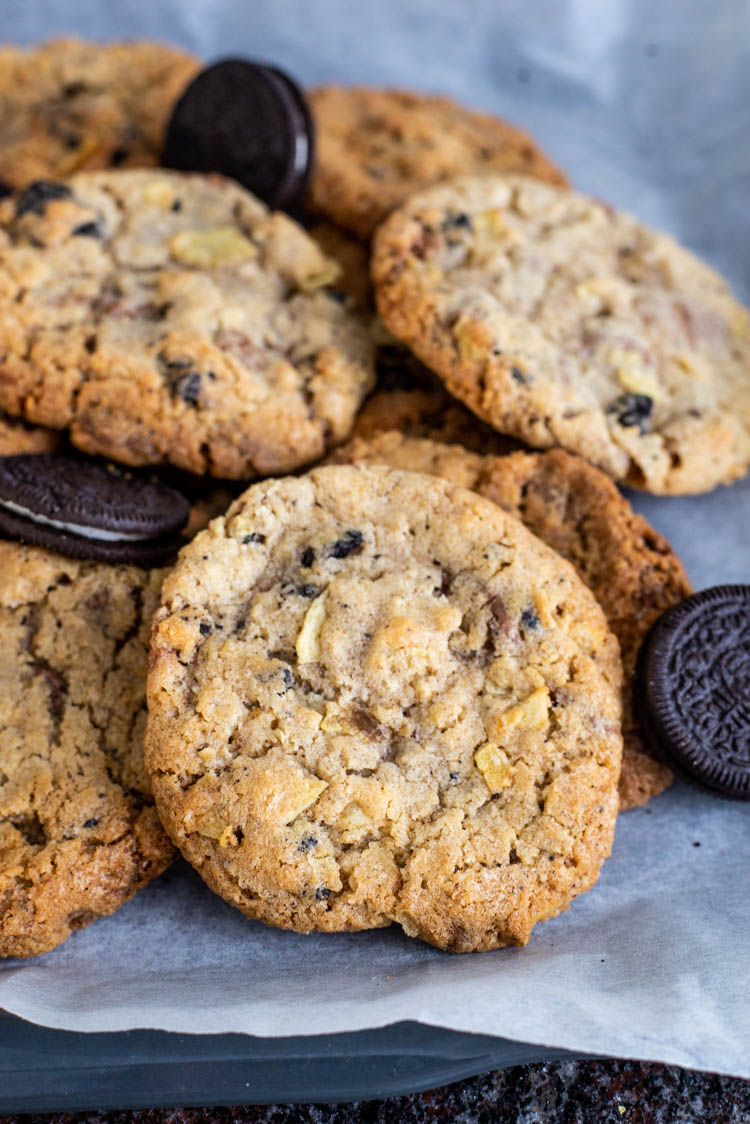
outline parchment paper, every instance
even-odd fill
[[[621,816],[612,855],[597,886],[554,921],[538,926],[528,947],[454,958],[408,939],[395,929],[365,934],[303,937],[254,925],[210,893],[188,867],[180,863],[113,917],[96,923],[44,958],[0,965],[0,1004],[25,1018],[50,1026],[91,1031],[148,1027],[187,1032],[241,1032],[270,1036],[341,1031],[380,1026],[403,1019],[579,1050],[656,1060],[750,1076],[749,937],[750,807],[717,800],[677,785],[649,806]],[[274,61],[304,80],[370,82],[444,91],[528,126],[577,184],[671,231],[721,269],[746,301],[750,298],[750,65],[750,5],[740,0],[631,0],[526,1],[346,3],[342,0],[172,0],[162,3],[21,1],[4,5],[3,37],[24,42],[73,31],[88,37],[161,36],[191,47],[208,59],[236,53]],[[750,481],[697,498],[634,497],[635,504],[678,548],[696,587],[750,579]]]

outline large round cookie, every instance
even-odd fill
[[[614,478],[659,494],[703,492],[744,474],[750,461],[750,318],[717,274],[665,235],[647,229],[632,218],[584,196],[519,177],[466,178],[415,196],[380,229],[375,243],[373,269],[380,312],[388,328],[444,379],[448,389],[493,426],[541,448],[559,444],[586,457]]]
[[[682,565],[669,543],[636,513],[608,477],[584,460],[559,449],[541,453],[516,452],[509,455],[478,455],[461,448],[391,432],[376,433],[369,440],[355,439],[332,454],[334,463],[384,464],[399,469],[431,473],[478,492],[518,518],[535,535],[571,562],[599,602],[620,645],[623,665],[623,755],[619,789],[621,810],[644,804],[671,784],[672,773],[649,752],[633,710],[633,676],[638,652],[650,628],[664,611],[690,594],[691,587]]]
[[[399,922],[408,934],[458,952],[526,942],[536,921],[553,916],[593,883],[610,846],[616,811],[621,749],[619,653],[600,608],[569,565],[493,503],[436,478],[379,467],[337,466],[252,487],[186,549],[165,584],[152,640],[146,757],[162,822],[181,850],[213,889],[254,918],[295,930],[357,930]]]
[[[0,956],[26,956],[47,951],[100,916],[110,914],[166,867],[174,854],[157,818],[143,766],[142,742],[145,725],[145,682],[151,614],[157,605],[162,572],[70,560],[38,548],[0,541],[0,622],[3,638],[0,666]]]
[[[152,42],[90,43],[75,39],[59,39],[28,49],[15,46],[0,47],[0,181],[11,189],[21,189],[35,179],[64,177],[83,169],[159,165],[166,124],[174,103],[200,66],[195,57],[168,45]]]
[[[316,161],[308,200],[310,207],[363,239],[368,239],[378,224],[413,193],[447,178],[472,172],[520,172],[559,184],[567,182],[563,173],[544,155],[529,136],[501,119],[467,109],[448,98],[390,89],[327,86],[311,90],[309,95],[316,127]]]
[[[83,174],[63,183],[39,182],[0,204],[0,404],[10,412],[56,428],[69,427],[72,442],[83,450],[136,466],[166,461],[194,473],[235,478],[286,472],[322,456],[329,446],[345,437],[371,381],[372,344],[365,319],[351,312],[328,284],[339,270],[295,223],[282,213],[272,213],[240,187],[218,177],[145,170]]]

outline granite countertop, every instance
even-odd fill
[[[209,1124],[388,1124],[421,1124],[434,1121],[443,1124],[598,1124],[609,1121],[622,1121],[628,1124],[747,1124],[750,1120],[750,1081],[658,1064],[633,1061],[604,1060],[542,1063],[504,1069],[419,1094],[385,1100],[336,1105],[261,1106],[184,1109],[150,1109],[139,1111],[70,1113],[0,1117],[0,1124]]]

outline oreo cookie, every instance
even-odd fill
[[[190,514],[189,502],[180,493],[165,485],[132,475],[114,466],[57,454],[39,454],[0,458],[0,535],[43,547],[69,557],[150,567],[163,564],[176,554],[183,542],[180,532]]]
[[[642,728],[654,750],[674,772],[722,796],[750,801],[750,585],[727,585],[707,589],[675,605],[658,620],[645,640],[638,658],[636,699]]]
[[[314,153],[314,126],[311,112],[304,94],[290,77],[275,67],[238,59],[226,59],[206,68],[195,77],[174,107],[167,129],[162,161],[165,166],[184,171],[217,172],[236,180],[274,209],[293,210],[302,202],[311,172]]]

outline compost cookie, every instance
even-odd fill
[[[0,943],[1,956],[27,956],[47,951],[99,917],[112,913],[167,866],[174,852],[159,823],[143,765],[142,743],[145,724],[145,686],[151,616],[158,603],[162,571],[73,560],[43,549],[0,540],[0,625],[4,639],[0,661]]]
[[[415,196],[377,232],[372,266],[378,307],[387,327],[445,380],[447,388],[487,422],[538,447],[560,445],[589,459],[615,479],[656,493],[675,494],[705,491],[743,475],[750,462],[750,318],[719,276],[677,243],[595,200],[526,178],[493,176],[458,180]]]
[[[391,89],[327,86],[311,90],[309,97],[316,127],[317,155],[308,200],[309,207],[366,241],[380,222],[412,194],[438,181],[470,172],[510,171],[528,174],[558,184],[566,183],[565,176],[539,149],[528,135],[499,118],[469,110],[448,98]]]
[[[692,591],[684,568],[667,541],[636,513],[608,477],[581,458],[557,449],[542,453],[515,452],[509,455],[477,455],[459,447],[409,437],[399,432],[381,432],[366,440],[356,438],[332,454],[335,463],[385,464],[395,468],[430,473],[478,492],[521,520],[530,531],[571,562],[599,602],[620,645],[623,665],[623,756],[619,787],[621,811],[642,804],[665,789],[673,779],[670,771],[649,749],[634,712],[632,679],[639,649],[647,632],[663,611],[678,603]]]
[[[0,180],[6,189],[19,190],[35,179],[63,177],[79,171],[112,167],[149,166],[159,164],[166,123],[175,101],[200,66],[196,58],[174,47],[152,42],[91,43],[75,39],[57,39],[29,49],[10,45],[0,48]]]
[[[239,479],[289,471],[315,459],[346,436],[372,380],[372,343],[365,318],[354,314],[328,285],[339,271],[297,224],[281,213],[270,213],[259,201],[228,180],[163,171],[84,173],[65,182],[39,181],[0,206],[0,403],[8,412],[54,428],[68,428],[73,445],[133,466],[170,462],[192,473]]]
[[[498,433],[449,394],[435,375],[394,340],[378,347],[376,354],[377,385],[374,392],[366,401],[355,422],[351,437],[368,439],[384,431],[397,430],[408,436],[461,445],[475,452],[503,454],[523,446],[518,441]]]
[[[456,952],[525,943],[535,922],[556,915],[595,881],[613,838],[621,753],[619,652],[598,604],[570,566],[495,504],[436,478],[379,467],[337,466],[253,486],[186,548],[166,582],[152,637],[146,758],[163,826],[210,886],[251,917],[297,931],[366,929],[399,922],[407,933]]]
[[[290,210],[300,204],[306,189],[314,154],[314,128],[305,96],[288,75],[274,67],[240,59],[224,59],[197,74],[173,110],[167,130],[163,161],[166,166],[188,171],[218,172],[237,181],[274,209]]]

